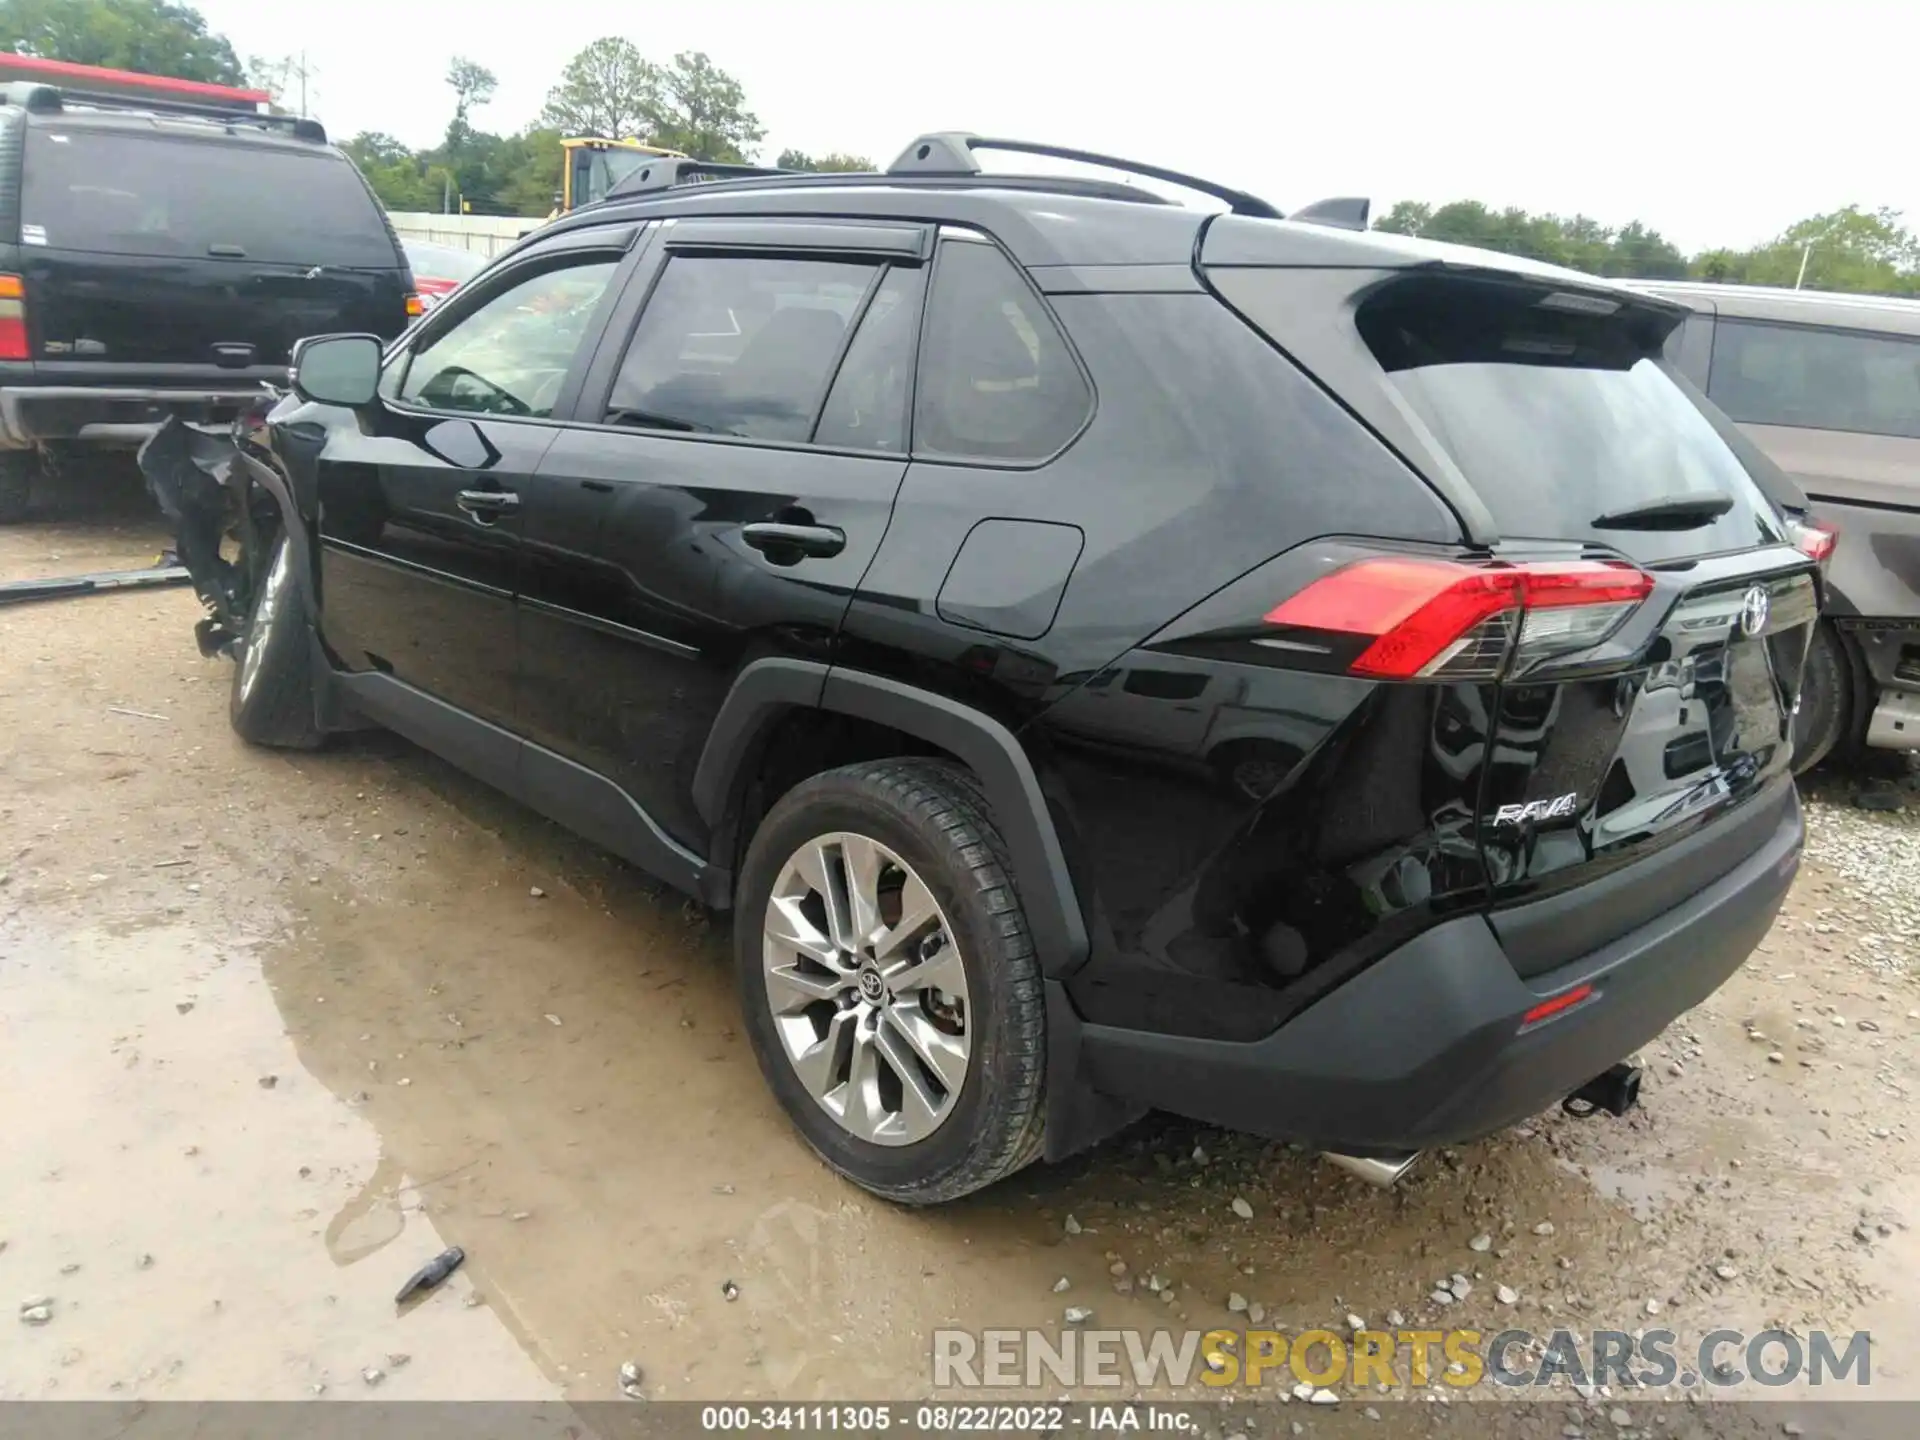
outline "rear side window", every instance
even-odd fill
[[[913,447],[916,453],[932,456],[1021,461],[1043,460],[1057,452],[1081,429],[1091,407],[1091,392],[1068,346],[1032,288],[999,249],[980,241],[944,240],[934,272],[916,400]]]
[[[852,325],[880,272],[870,264],[795,258],[680,255],[670,259],[643,312],[612,389],[606,419],[615,424],[793,442],[807,442],[834,378]]]
[[[1592,300],[1509,283],[1420,279],[1392,285],[1362,305],[1356,318],[1363,338],[1400,396],[1481,497],[1505,535],[1517,538],[1602,540],[1646,560],[1745,548],[1777,538],[1764,500],[1735,453],[1667,370],[1660,354],[1671,317],[1624,303],[1595,314]],[[1687,499],[1703,494],[1729,497],[1733,505],[1717,519],[1675,530],[1595,526],[1595,520],[1668,499]]]
[[[54,249],[157,258],[228,258],[274,263],[396,269],[401,262],[379,209],[349,160],[326,148],[273,145],[36,124],[28,128],[21,209],[23,239]]]
[[[1721,318],[1716,328],[1708,397],[1736,421],[1920,439],[1920,339]]]

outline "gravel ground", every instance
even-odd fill
[[[625,867],[387,735],[295,757],[246,749],[226,729],[227,666],[194,652],[192,596],[171,590],[0,610],[0,1176],[0,1285],[51,1305],[0,1343],[0,1398],[830,1398],[932,1395],[928,1336],[938,1326],[1066,1329],[1070,1306],[1101,1328],[1407,1325],[1598,1329],[1872,1329],[1875,1395],[1920,1399],[1920,1248],[1912,1112],[1920,995],[1920,781],[1823,775],[1809,789],[1809,858],[1781,920],[1748,967],[1647,1049],[1645,1105],[1623,1122],[1548,1115],[1489,1140],[1431,1156],[1393,1192],[1376,1191],[1290,1148],[1162,1119],[939,1213],[899,1211],[852,1192],[807,1156],[773,1106],[737,1027],[720,926]],[[1289,1401],[1227,1427],[1248,1436],[1442,1431],[1539,1435],[1860,1433],[1872,1416],[1796,1387],[1767,1407],[1561,1385],[1552,1406],[1508,1407],[1429,1384],[1414,1403],[1334,1385],[1334,1406]],[[135,500],[84,522],[56,515],[0,535],[0,575],[147,563],[160,537]],[[467,1263],[423,1303],[398,1311],[391,1297],[409,1272],[453,1243]],[[1896,794],[1900,809],[1860,809],[1860,794]]]

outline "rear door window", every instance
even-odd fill
[[[1920,339],[1722,318],[1716,327],[1709,397],[1735,421],[1920,439]]]
[[[846,353],[814,433],[816,445],[895,452],[905,449],[907,429],[907,405],[912,392],[913,365],[926,275],[923,267],[892,267],[880,284]]]
[[[1531,287],[1462,280],[1409,280],[1390,287],[1360,307],[1358,322],[1363,337],[1403,400],[1488,506],[1503,534],[1511,538],[1599,540],[1645,561],[1747,548],[1778,538],[1769,506],[1732,449],[1668,371],[1660,353],[1671,319],[1654,312],[1636,312],[1625,302],[1596,314],[1588,297],[1563,297]],[[1675,530],[1597,527],[1594,520],[1667,499],[1689,499],[1703,494],[1728,498],[1731,507],[1717,519]]]
[[[606,421],[628,426],[789,442],[808,441],[847,345],[848,334],[881,272],[875,265],[822,259],[678,254],[669,261],[646,304],[609,396]]]
[[[51,249],[156,258],[238,259],[272,263],[397,269],[401,262],[379,209],[350,161],[325,147],[214,138],[37,123],[28,128],[21,205],[22,236]]]

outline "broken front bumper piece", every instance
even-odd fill
[[[139,449],[138,460],[148,490],[175,531],[175,554],[209,614],[194,627],[202,655],[229,654],[242,631],[266,552],[262,527],[274,525],[270,497],[255,498],[259,493],[238,462],[238,447],[233,427],[200,425],[169,417]],[[235,541],[232,559],[227,554],[227,540]]]

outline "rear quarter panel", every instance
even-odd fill
[[[1470,738],[1435,755],[1443,687],[1380,688],[1342,676],[1297,676],[1274,664],[1226,662],[1155,634],[1275,557],[1326,534],[1390,535],[1439,545],[1458,541],[1459,522],[1435,495],[1327,394],[1210,296],[1191,293],[1055,295],[1054,308],[1089,370],[1097,398],[1093,422],[1063,454],[1040,468],[914,462],[905,475],[891,527],[846,618],[839,663],[934,690],[992,715],[1020,734],[1047,796],[1086,916],[1092,951],[1069,987],[1083,1013],[1106,1022],[1243,1038],[1268,1032],[1300,998],[1299,972],[1442,892],[1481,897],[1478,853],[1447,838],[1468,825],[1480,764]],[[966,536],[988,517],[1079,527],[1086,539],[1045,633],[1016,638],[944,619],[934,600]],[[1157,705],[1092,706],[1078,692],[1109,667],[1221,670],[1204,703],[1233,710],[1170,726]],[[1268,800],[1233,790],[1202,743],[1216,723],[1269,746],[1289,784]],[[1226,604],[1252,621],[1288,591],[1255,586]],[[1299,899],[1304,930],[1279,918],[1289,898]],[[1024,577],[1007,575],[1011,603]],[[1249,730],[1264,713],[1272,735]]]

